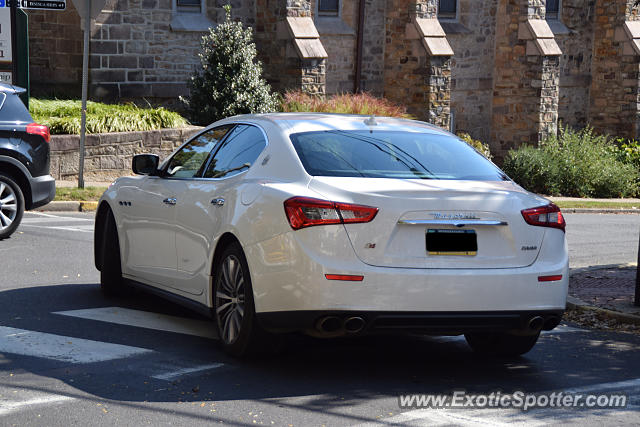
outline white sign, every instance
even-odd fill
[[[6,62],[7,63],[11,63],[12,59],[11,38],[11,25],[10,8],[4,8],[0,10],[0,63]]]
[[[89,14],[91,19],[94,19],[100,14],[106,3],[106,0],[89,0]],[[86,19],[87,9],[87,0],[72,0],[74,5],[76,8],[79,15],[82,19]]]
[[[3,83],[12,84],[12,72],[4,71],[0,71],[0,83]]]
[[[66,10],[66,0],[19,0],[17,4],[17,8],[28,9],[55,10]],[[10,0],[0,0],[0,7],[10,8],[11,4]]]
[[[20,0],[20,7],[23,9],[58,10],[66,10],[66,0]]]

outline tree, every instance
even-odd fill
[[[256,47],[252,40],[252,32],[250,28],[243,28],[242,23],[231,21],[231,7],[227,4],[224,8],[226,13],[225,21],[213,28],[202,38],[200,58],[202,69],[196,72],[187,82],[190,92],[188,99],[180,98],[185,102],[192,121],[199,124],[207,124],[223,118],[238,114],[271,112],[277,109],[277,97],[271,93],[270,87],[262,77],[262,66],[256,59]]]

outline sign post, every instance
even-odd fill
[[[86,110],[88,86],[89,39],[91,20],[96,18],[101,11],[105,4],[105,0],[73,0],[74,4],[80,15],[84,20],[84,36],[82,83],[81,129],[80,134],[78,188],[84,188],[84,165],[85,149],[86,127]]]
[[[634,303],[635,305],[640,307],[640,237],[639,235],[638,254],[638,258],[636,274],[636,279],[635,298]]]

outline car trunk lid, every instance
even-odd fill
[[[527,225],[521,214],[521,209],[548,204],[545,199],[531,195],[509,181],[410,180],[403,179],[369,178],[315,177],[309,184],[310,188],[331,200],[379,207],[379,212],[372,222],[361,224],[344,224],[349,238],[358,257],[367,264],[375,266],[415,268],[511,268],[531,265],[537,257],[544,234],[544,228]]]

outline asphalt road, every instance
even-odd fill
[[[595,266],[636,263],[638,251],[640,227],[640,215],[636,214],[565,214],[567,224],[566,232],[569,248],[571,268],[580,268]]]
[[[464,425],[520,423],[528,425],[557,424],[637,425],[640,417],[640,336],[582,329],[568,324],[542,336],[537,346],[528,354],[515,360],[485,359],[475,356],[461,338],[378,337],[344,340],[321,340],[293,336],[282,355],[238,362],[218,350],[210,321],[150,295],[137,293],[124,298],[104,298],[99,290],[97,271],[92,267],[92,214],[29,215],[14,237],[0,243],[0,425],[208,425],[215,422],[233,425]],[[623,392],[628,400],[624,409],[540,408],[527,411],[516,409],[435,409],[399,408],[400,394],[451,394],[455,389],[473,393],[554,392],[589,394]],[[592,263],[615,264],[635,261],[640,216],[566,215],[573,267]]]

